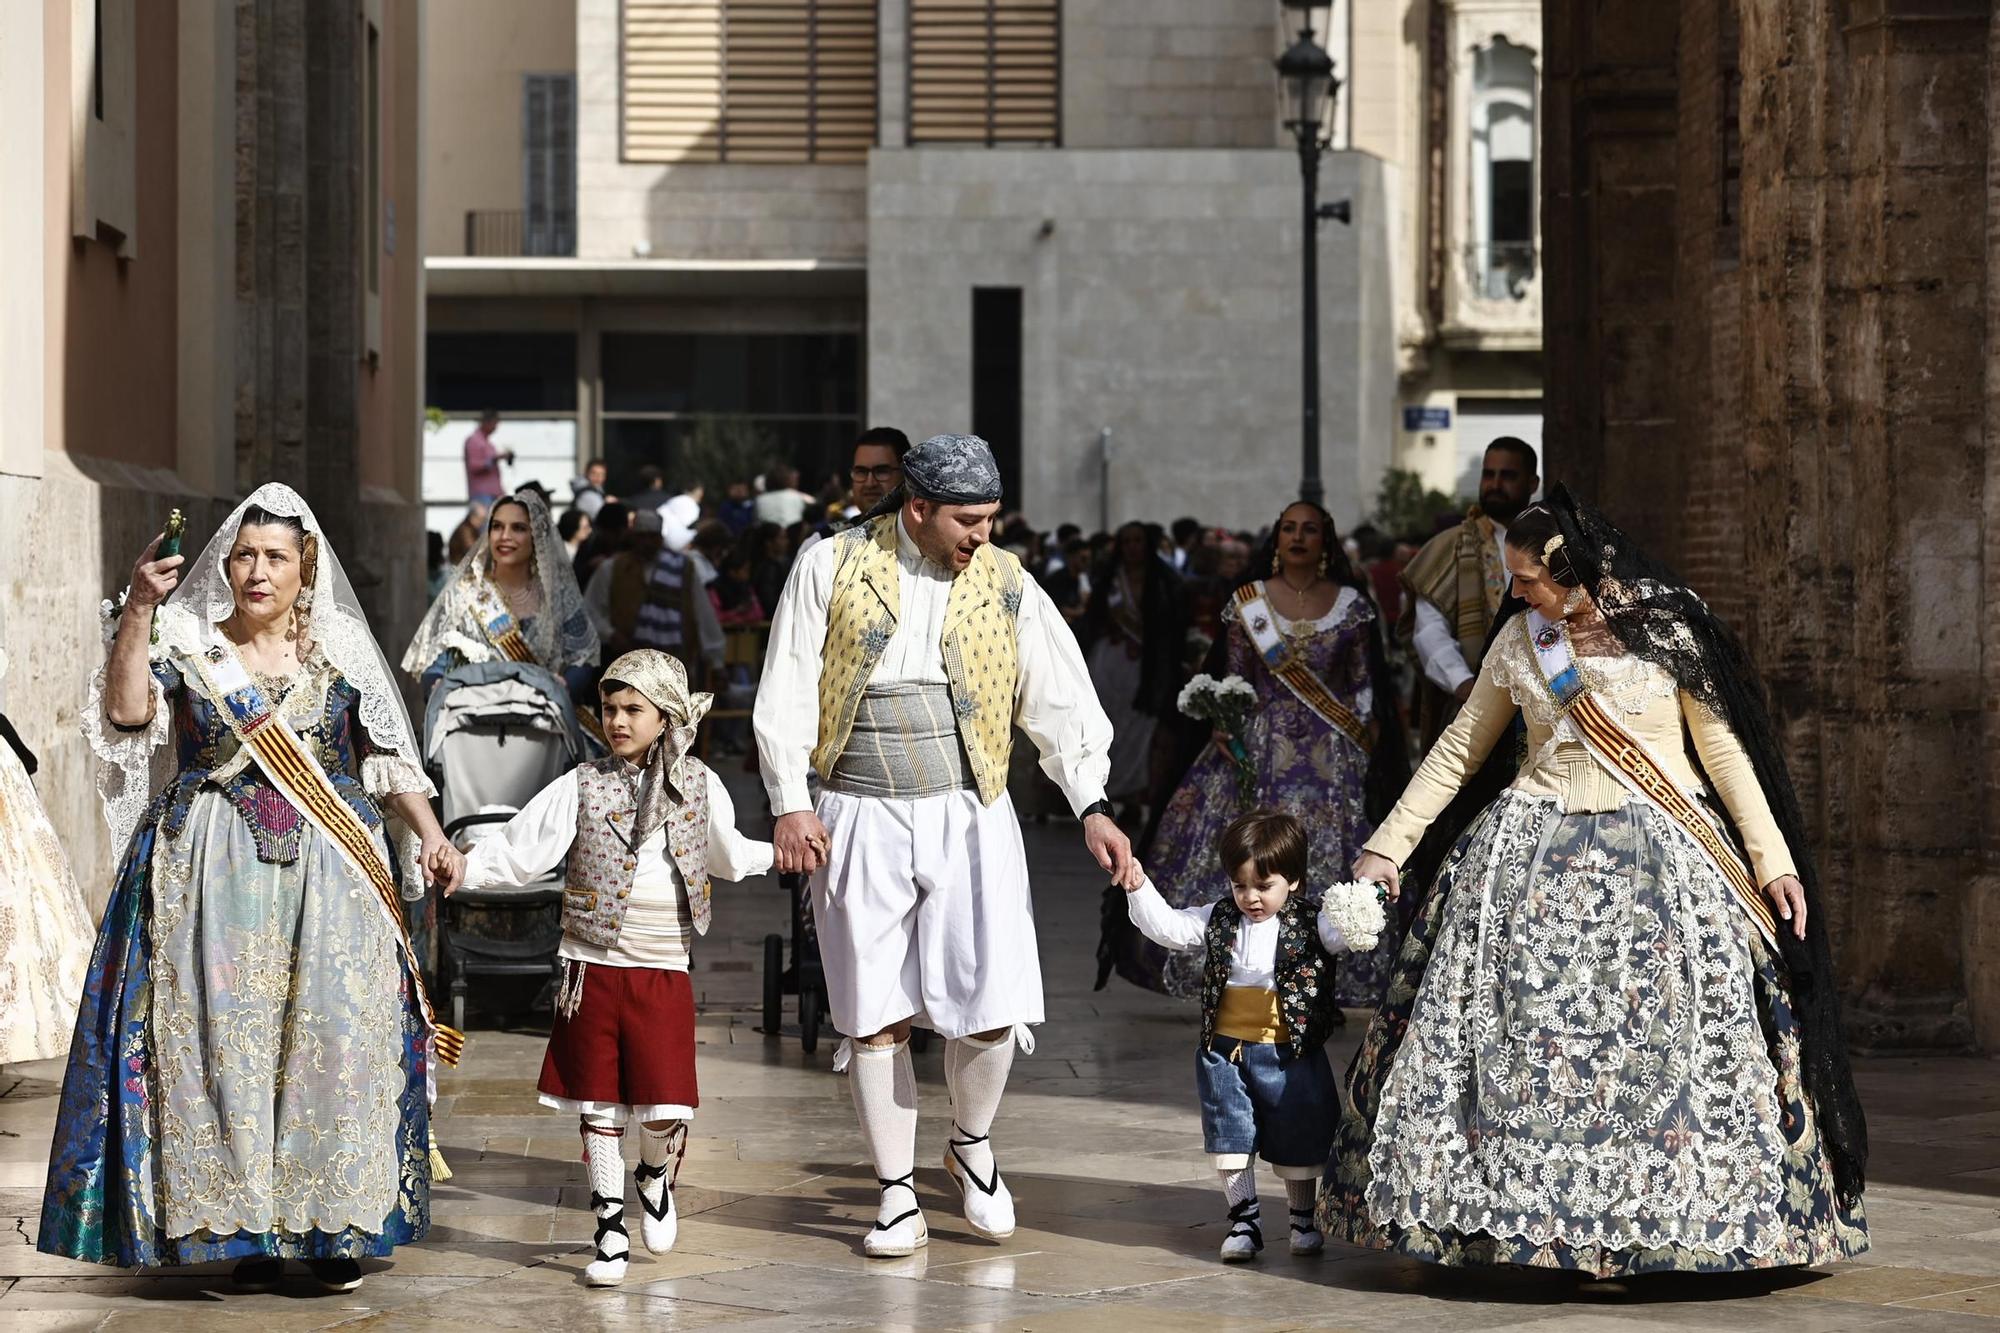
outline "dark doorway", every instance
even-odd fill
[[[999,466],[1006,494],[1005,508],[1020,507],[1023,408],[1022,291],[1017,287],[982,287],[973,289],[972,336],[972,430],[992,446]]]

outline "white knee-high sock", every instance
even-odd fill
[[[688,1121],[675,1121],[662,1131],[641,1125],[641,1163],[648,1168],[668,1167],[664,1177],[640,1180],[638,1189],[657,1208],[660,1204],[663,1193],[670,1188],[677,1175],[681,1159],[685,1155]]]
[[[641,1160],[646,1166],[657,1167],[676,1161],[685,1150],[686,1121],[675,1121],[669,1123],[667,1128],[658,1130],[642,1125],[641,1140]]]
[[[625,1192],[624,1171],[621,1149],[623,1129],[613,1125],[606,1119],[585,1116],[583,1126],[584,1154],[593,1193],[593,1212],[601,1225],[617,1219],[621,1229],[601,1233],[597,1248],[614,1260],[622,1260],[629,1251],[629,1239],[622,1229]]]
[[[918,1111],[913,1063],[905,1041],[887,1045],[856,1043],[853,1047],[849,1080],[862,1137],[880,1181],[897,1181],[912,1176]],[[899,1215],[914,1205],[914,1191],[885,1190],[881,1214],[884,1219]]]
[[[1319,1181],[1311,1179],[1286,1179],[1285,1183],[1289,1212],[1311,1215],[1317,1202]]]
[[[1230,1235],[1250,1235],[1260,1249],[1262,1244],[1260,1209],[1255,1178],[1254,1162],[1250,1165],[1236,1170],[1222,1169],[1218,1171],[1230,1208]]]
[[[1016,1050],[1011,1030],[992,1042],[970,1037],[952,1039],[946,1043],[945,1062],[953,1109],[955,1150],[970,1171],[986,1181],[992,1177],[994,1157],[988,1136],[1002,1099]]]

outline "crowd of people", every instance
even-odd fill
[[[435,1067],[464,1049],[431,1005],[405,902],[562,873],[562,973],[539,1099],[579,1123],[597,1226],[587,1282],[617,1284],[631,1260],[620,1136],[642,1129],[635,1181],[647,1250],[673,1248],[673,1184],[698,1103],[689,962],[710,919],[711,882],[776,871],[805,876],[860,1139],[882,1189],[863,1254],[912,1255],[929,1237],[916,1186],[915,1026],[941,1035],[952,1119],[942,1159],[973,1233],[1000,1242],[1017,1216],[992,1135],[1013,1062],[1046,1017],[1021,819],[1068,814],[1107,880],[1100,973],[1197,1002],[1203,1144],[1228,1203],[1225,1261],[1262,1251],[1255,1160],[1285,1181],[1293,1252],[1314,1254],[1329,1236],[1449,1264],[1556,1265],[1599,1276],[1822,1263],[1864,1251],[1865,1126],[1847,1061],[1811,849],[1771,716],[1741,643],[1687,586],[1560,486],[1543,498],[1534,449],[1510,438],[1486,451],[1479,500],[1429,534],[1342,533],[1319,504],[1276,497],[1260,532],[1223,532],[1194,521],[1043,533],[1005,507],[998,465],[984,440],[873,429],[857,439],[844,487],[808,495],[784,466],[713,496],[647,467],[622,498],[593,461],[558,516],[542,487],[477,492],[396,679],[310,506],[286,486],[260,487],[188,563],[164,533],[138,557],[84,712],[121,866],[80,991],[38,1245],[75,1258],[146,1267],[235,1258],[241,1286],[270,1287],[294,1257],[334,1290],[359,1283],[357,1260],[421,1238],[427,1228]],[[538,673],[594,726],[596,749],[469,855],[442,832],[404,694],[492,666]],[[747,755],[769,800],[768,838],[747,835],[697,739],[716,696],[755,706]],[[43,907],[38,948],[69,962],[23,982],[13,940],[0,941],[46,1046],[77,957],[70,885],[13,885]],[[1348,1007],[1373,1015],[1342,1084],[1323,1049]],[[1217,679],[1243,703],[1231,723],[1186,702]],[[506,459],[486,422],[467,460],[487,485]],[[1381,898],[1378,926],[1343,905]]]

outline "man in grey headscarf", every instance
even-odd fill
[[[990,448],[975,436],[938,436],[912,449],[903,461],[903,483],[852,527],[800,555],[777,607],[754,719],[763,771],[774,814],[778,869],[809,872],[834,1026],[853,1036],[850,1077],[858,1118],[883,1191],[877,1221],[863,1242],[869,1256],[910,1255],[928,1239],[913,1187],[917,1099],[907,1040],[913,1022],[946,1037],[945,1065],[955,1124],[944,1157],[973,1231],[996,1240],[1014,1232],[1014,1205],[987,1141],[1016,1049],[1033,1050],[1028,1026],[1044,1018],[1025,851],[1005,786],[1014,727],[1027,734],[1083,824],[1086,847],[1121,884],[1137,870],[1104,796],[1111,732],[1074,639],[1059,612],[1013,556],[988,544],[1002,486]],[[808,793],[809,770],[824,782],[816,808]]]

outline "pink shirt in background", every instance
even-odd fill
[[[491,441],[485,428],[476,428],[466,439],[464,446],[464,459],[467,481],[467,494],[469,498],[495,498],[505,491],[499,465],[500,451]]]

